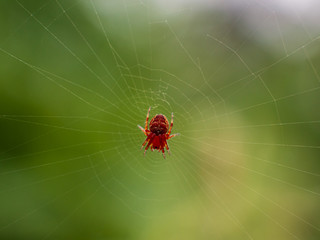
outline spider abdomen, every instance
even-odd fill
[[[151,119],[149,126],[150,131],[158,136],[158,135],[165,134],[167,133],[169,126],[168,120],[167,119],[164,115],[160,114],[157,115]]]

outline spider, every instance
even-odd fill
[[[141,149],[147,144],[145,148],[144,155],[149,148],[150,147],[152,152],[154,149],[158,149],[159,152],[162,151],[164,159],[165,157],[165,153],[164,149],[165,147],[170,155],[170,153],[169,148],[167,142],[167,140],[180,134],[176,134],[170,135],[173,125],[173,112],[171,116],[171,122],[170,127],[169,129],[169,124],[167,119],[164,115],[160,114],[155,115],[151,120],[149,126],[149,130],[148,128],[149,112],[150,114],[151,107],[150,107],[147,113],[147,115],[145,124],[145,128],[144,128],[139,125],[138,126],[144,133],[147,137],[145,141],[143,143]]]

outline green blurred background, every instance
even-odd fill
[[[320,239],[320,110],[320,55],[319,40],[320,32],[316,10],[319,6],[311,1],[290,3],[261,1],[150,1],[140,0],[20,1],[2,0],[0,7],[0,239],[225,239]],[[151,106],[151,117],[160,112],[168,117],[175,112],[173,132],[181,135],[169,140],[171,154],[164,159],[160,153],[148,151],[145,156],[140,149],[145,137],[136,125],[144,125],[147,110]]]

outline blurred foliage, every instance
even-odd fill
[[[217,8],[186,4],[186,8],[172,9],[151,1],[6,1],[0,1],[0,131],[2,136],[0,147],[0,239],[264,239],[319,239],[319,231],[319,167],[320,115],[318,110],[320,81],[317,67],[320,61],[318,32],[311,36],[304,32],[296,36],[282,28],[264,28],[262,23],[274,20],[272,11],[253,3],[249,5],[267,13],[261,16],[261,27],[254,29],[244,20],[248,13],[241,9]],[[143,125],[148,106],[152,106],[151,113],[175,114],[173,132],[182,134],[170,141],[171,155],[164,159],[161,154],[147,152],[145,158],[139,148],[145,139],[137,124]],[[265,39],[266,31],[276,35],[273,40]],[[282,27],[284,17],[280,16],[275,22]]]

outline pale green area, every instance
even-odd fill
[[[274,23],[270,29],[249,30],[244,23],[245,13],[218,10],[193,6],[175,10],[169,6],[162,8],[151,1],[126,1],[88,1],[19,1],[3,0],[0,4],[0,239],[92,239],[146,239],[221,239],[225,240],[254,239],[319,239],[320,235],[320,134],[320,83],[318,67],[320,63],[318,31],[308,31],[308,27],[298,23],[292,32],[287,32],[281,15],[276,21],[271,12],[252,3],[248,6],[266,11],[260,22]],[[136,124],[143,125],[148,107],[152,106],[151,115],[162,112],[169,118],[172,111],[175,115],[174,133],[182,134],[170,141],[171,155],[164,159],[161,154],[148,152],[144,158],[140,147],[145,138]],[[265,38],[267,30],[276,35],[274,42]]]

